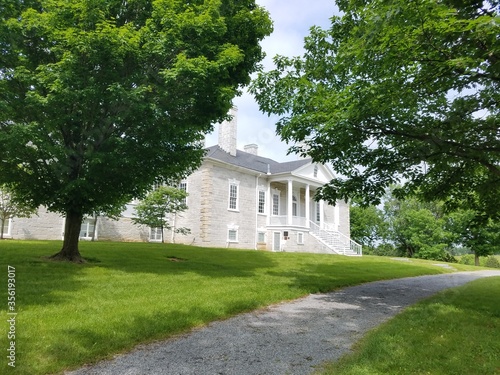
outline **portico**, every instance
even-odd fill
[[[290,175],[283,178],[273,178],[268,182],[267,191],[267,195],[270,203],[267,208],[267,227],[284,227],[288,228],[292,227],[305,229],[309,229],[312,222],[324,229],[338,230],[339,216],[339,211],[338,206],[333,207],[326,205],[323,200],[318,201],[314,200],[317,189],[322,185],[318,182],[295,176]]]

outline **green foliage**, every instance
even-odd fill
[[[185,202],[188,193],[183,190],[168,186],[161,186],[148,194],[143,200],[136,205],[135,209],[136,217],[132,218],[132,223],[140,225],[145,225],[152,228],[161,228],[162,242],[164,242],[163,234],[165,229],[171,229],[178,233],[188,234],[191,231],[187,228],[175,228],[171,225],[172,221],[172,217],[179,213],[184,211],[188,208]]]
[[[7,183],[22,200],[33,207],[46,206],[49,210],[65,214],[68,222],[81,220],[83,215],[107,211],[145,194],[155,180],[169,181],[184,175],[198,166],[203,155],[202,138],[212,127],[212,123],[226,118],[234,97],[249,80],[263,56],[259,43],[272,29],[268,13],[252,0],[238,1],[225,0],[186,2],[174,0],[157,1],[145,0],[131,1],[36,0],[12,2],[0,6],[0,163],[0,183]],[[76,235],[78,222],[65,229],[65,236]]]
[[[1,241],[0,246],[0,269],[7,269],[7,265],[14,265],[20,281],[16,286],[17,305],[21,308],[16,336],[20,351],[16,369],[5,373],[36,375],[58,373],[130,350],[138,344],[166,338],[232,315],[310,294],[378,280],[450,272],[442,268],[433,266],[423,261],[402,263],[378,257],[349,257],[320,254],[279,253],[203,248],[169,244],[92,242],[81,242],[82,255],[89,261],[85,265],[47,261],[43,256],[58,243],[46,241]],[[7,288],[0,288],[0,300],[7,301]],[[6,348],[7,335],[0,335],[0,347]],[[1,304],[0,313],[5,317],[7,304]]]
[[[491,255],[487,257],[485,262],[484,265],[485,267],[494,268],[500,268],[500,262],[497,257]]]
[[[375,249],[378,242],[386,238],[387,234],[387,223],[384,221],[383,212],[375,206],[362,207],[354,204],[350,208],[350,230],[351,238],[357,242],[371,249]]]
[[[460,257],[459,262],[461,264],[470,265],[474,265],[475,263],[475,256],[472,254],[465,254]]]
[[[401,255],[400,251],[397,250],[392,244],[388,243],[382,243],[375,247],[376,248],[371,248],[363,249],[363,254],[366,255],[389,256],[394,257],[399,256]]]
[[[305,41],[305,54],[299,58],[275,57],[275,70],[261,74],[251,87],[263,112],[281,115],[276,128],[284,141],[297,144],[290,150],[310,155],[316,162],[331,163],[340,176],[321,189],[321,197],[333,202],[339,199],[352,198],[366,204],[379,204],[386,188],[395,183],[406,183],[396,194],[401,197],[417,190],[427,200],[445,200],[450,207],[460,205],[484,213],[485,217],[498,218],[500,214],[500,140],[498,136],[498,124],[500,120],[500,41],[499,4],[498,0],[468,1],[343,0],[336,2],[342,15],[331,17],[331,26],[327,31],[314,26]]]

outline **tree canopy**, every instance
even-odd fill
[[[32,206],[43,205],[66,216],[65,241],[61,258],[78,259],[77,246],[79,227],[82,216],[96,211],[104,212],[146,192],[155,180],[178,178],[199,165],[203,152],[201,141],[212,125],[226,117],[233,98],[249,80],[263,56],[259,43],[273,29],[268,14],[252,0],[197,0],[188,2],[176,0],[21,0],[1,2],[0,8],[0,182],[8,184],[18,195]]]
[[[161,242],[164,243],[164,229],[175,231],[175,233],[181,233],[186,234],[190,233],[190,229],[182,227],[175,227],[175,216],[179,213],[184,211],[188,208],[186,204],[187,193],[183,190],[169,186],[161,186],[152,191],[140,202],[136,205],[135,210],[136,217],[132,218],[133,223],[139,225],[145,225],[151,228],[159,228],[161,232]]]
[[[477,223],[475,211],[464,209],[458,209],[452,212],[445,211],[443,202],[439,201],[424,202],[414,197],[408,197],[403,200],[396,198],[393,193],[398,187],[391,187],[383,197],[383,208],[371,206],[364,207],[354,204],[351,210],[351,237],[365,246],[364,252],[379,255],[395,255],[445,261],[454,261],[452,255],[468,252],[473,252],[476,259],[476,265],[479,265],[479,256],[485,257],[500,251],[500,222],[495,222],[490,219],[481,223]]]
[[[331,163],[340,176],[321,189],[321,197],[333,202],[340,198],[355,198],[366,204],[378,204],[386,188],[392,184],[405,183],[397,193],[399,197],[417,191],[425,199],[445,199],[448,204],[466,206],[482,214],[484,218],[498,218],[500,214],[500,2],[492,0],[424,0],[414,1],[392,0],[337,0],[342,16],[334,16],[328,31],[314,26],[305,41],[305,54],[292,58],[275,56],[275,69],[261,74],[251,87],[263,112],[280,115],[276,128],[284,141],[297,144],[290,151],[309,154],[316,162]]]

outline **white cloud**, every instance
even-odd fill
[[[263,63],[266,70],[273,69],[272,58],[276,55],[295,56],[303,54],[304,37],[309,34],[309,29],[313,26],[328,27],[332,16],[338,12],[334,0],[257,0],[257,3],[268,10],[274,23],[274,33],[262,42],[262,46],[267,55]],[[297,159],[295,155],[286,156],[287,147],[276,134],[275,124],[278,118],[268,116],[260,112],[257,104],[251,95],[245,93],[240,97],[236,98],[234,102],[238,109],[238,149],[242,149],[245,144],[255,143],[259,145],[259,155],[271,158],[278,161],[283,161]],[[217,126],[214,132],[207,136],[206,145],[210,146],[217,143]]]

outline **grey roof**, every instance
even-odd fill
[[[238,150],[236,150],[236,156],[232,156],[217,145],[206,148],[206,157],[210,158],[233,165],[267,174],[268,170],[272,174],[289,173],[307,164],[311,163],[311,159],[302,159],[294,161],[281,163],[268,158],[263,157]]]

